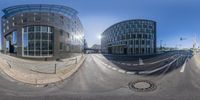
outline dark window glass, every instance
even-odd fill
[[[49,51],[49,54],[52,54],[52,51]]]
[[[136,35],[135,34],[131,34],[131,38],[136,38]]]
[[[36,56],[40,56],[40,51],[35,51]]]
[[[25,52],[24,50],[24,55],[28,55],[26,50]]]
[[[41,34],[39,33],[35,33],[36,37],[35,41],[36,40],[40,40],[41,38]]]
[[[48,50],[48,42],[46,41],[42,41],[42,50]]]
[[[130,35],[128,33],[126,36],[126,39],[130,39]]]
[[[137,46],[139,43],[139,41],[137,40],[135,42]]]
[[[40,50],[41,44],[40,46],[40,41],[36,41],[36,45],[35,46],[36,50]]]
[[[48,40],[48,33],[42,33],[42,40]]]
[[[144,39],[143,41],[142,39],[142,45],[146,44],[145,43]]]
[[[29,26],[28,28],[28,32],[34,32],[34,26]]]
[[[142,35],[141,34],[137,34],[137,38],[142,38]]]
[[[142,48],[142,53],[144,53],[144,48]]]
[[[53,34],[49,34],[49,40],[53,40]]]
[[[147,34],[143,34],[143,38],[147,39]]]
[[[136,54],[140,53],[139,52],[139,48],[136,48]]]
[[[32,56],[34,56],[34,51],[29,51],[29,55]]]
[[[28,45],[29,50],[34,50],[34,41],[30,41],[29,40]]]
[[[52,50],[52,45],[53,45],[51,41],[49,41],[49,50]]]
[[[42,55],[44,56],[48,55],[48,51],[42,51]]]
[[[28,37],[30,41],[31,40],[34,40],[34,33],[29,33]]]

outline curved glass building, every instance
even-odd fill
[[[101,41],[102,51],[104,53],[111,54],[115,54],[134,55],[147,55],[156,53],[156,22],[151,20],[137,19],[135,20],[129,20],[120,22],[111,26],[102,33],[102,37]]]
[[[8,53],[12,55],[20,57],[39,58],[64,58],[74,56],[83,52],[84,38],[83,27],[77,15],[77,11],[69,7],[64,6],[60,5],[36,4],[27,4],[25,5],[21,5],[13,6],[3,9],[4,14],[2,17],[2,48],[4,53]]]

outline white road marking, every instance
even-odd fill
[[[96,58],[92,56],[93,59],[101,63],[106,67],[113,70],[120,72],[121,73],[122,73],[126,74],[124,73],[129,74],[135,74],[135,72],[126,72],[125,70],[119,69],[116,68],[111,66],[111,65],[105,63],[99,59],[97,58],[96,60]],[[124,64],[125,64],[125,63],[124,62]],[[130,65],[131,65],[131,64],[130,63]]]
[[[185,61],[180,71],[182,74],[184,72],[186,65],[187,62]],[[186,60],[187,60],[187,59],[186,58]]]
[[[150,74],[163,69],[169,66],[173,63],[181,57],[179,57],[177,58],[168,64],[165,65],[154,70],[148,71],[142,71],[138,73],[140,74]]]
[[[126,71],[119,69],[118,72],[123,73],[127,72]]]
[[[127,66],[131,66],[131,64],[127,64]]]
[[[117,70],[117,68],[113,67],[112,68],[113,70]]]
[[[128,74],[135,74],[135,72],[128,72],[130,71],[126,72]]]
[[[106,67],[111,68],[113,67],[109,65]]]
[[[137,66],[139,64],[132,64],[132,66]]]
[[[174,57],[176,55],[172,55],[174,56],[171,56],[167,58],[163,59],[153,62],[149,63],[150,64],[155,64],[169,59],[170,58]]]

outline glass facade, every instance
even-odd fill
[[[59,5],[43,4],[25,4],[27,5],[22,5],[14,6],[3,9],[3,12],[6,14],[2,17],[9,17],[18,13],[27,12],[51,12],[58,13],[62,14],[71,18],[78,13],[77,11],[69,7]],[[41,18],[38,18],[35,20],[39,19]]]
[[[152,54],[156,52],[156,23],[155,21],[147,20],[126,20],[128,21],[123,21],[119,23],[113,25],[107,29],[102,33],[102,38],[101,42],[102,50],[103,53],[118,54],[131,54],[135,55],[146,54]]]
[[[70,57],[82,53],[83,49],[83,39],[84,35],[83,28],[78,16],[77,17],[78,12],[72,8],[60,5],[36,4],[27,4],[23,5],[20,5],[8,7],[3,10],[4,14],[2,18],[2,28],[3,32],[2,37],[2,41],[3,50],[8,51],[7,53],[15,53],[14,56],[34,58],[53,58],[53,59]],[[7,40],[7,45],[5,44]]]
[[[37,57],[52,56],[53,48],[53,28],[48,26],[25,26],[27,27],[23,27],[22,30],[23,36],[22,34],[23,42],[23,56],[33,56]]]

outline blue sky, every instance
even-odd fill
[[[200,1],[196,0],[0,0],[0,9],[2,9],[9,6],[21,4],[59,4],[71,7],[75,9],[79,12],[79,16],[82,23],[85,29],[85,37],[87,41],[89,46],[92,46],[93,44],[100,43],[98,37],[105,29],[114,24],[121,21],[129,19],[149,19],[157,21],[157,42],[159,46],[161,39],[163,44],[166,44],[166,46],[175,47],[175,45],[180,44],[184,47],[192,47],[192,43],[196,33],[197,40],[200,36]],[[185,37],[187,39],[180,42],[179,37]],[[0,16],[4,15],[1,11]]]

